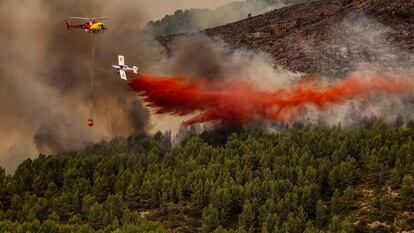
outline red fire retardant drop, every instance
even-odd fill
[[[87,123],[89,127],[91,127],[95,124],[94,123],[93,119],[88,119],[88,122]]]
[[[141,73],[138,77],[129,83],[130,90],[139,92],[147,106],[155,108],[158,114],[167,113],[182,115],[197,113],[194,117],[184,122],[185,125],[213,121],[218,121],[225,125],[245,125],[260,119],[267,119],[286,122],[293,120],[301,114],[306,104],[314,105],[321,111],[329,104],[339,104],[352,98],[359,97],[369,100],[369,96],[374,92],[378,92],[390,94],[412,94],[414,90],[414,81],[405,78],[376,75],[364,76],[354,75],[329,86],[318,87],[317,82],[298,82],[295,87],[287,88],[276,88],[271,91],[260,90],[254,83],[245,81],[226,81],[194,80],[183,77],[159,77]]]

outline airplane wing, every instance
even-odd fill
[[[124,56],[120,55],[118,57],[118,62],[120,66],[123,66],[124,64]]]
[[[127,80],[127,76],[125,71],[123,70],[119,70],[120,78],[124,80]]]

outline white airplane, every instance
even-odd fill
[[[117,69],[117,73],[120,74],[120,78],[124,80],[127,80],[127,77],[126,72],[128,72],[130,71],[135,73],[136,74],[138,73],[138,69],[139,69],[137,66],[129,67],[128,66],[124,64],[124,56],[122,55],[118,55],[118,65],[112,65],[113,68]]]

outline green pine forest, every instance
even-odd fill
[[[217,233],[234,232],[287,232],[291,233],[336,232],[393,232],[414,230],[414,121],[403,127],[391,127],[379,120],[371,120],[356,128],[347,129],[317,125],[296,124],[272,133],[254,129],[226,128],[190,136],[178,146],[171,146],[169,136],[161,133],[151,136],[132,136],[126,139],[118,138],[90,146],[80,152],[67,152],[51,156],[40,155],[37,159],[23,161],[12,175],[6,175],[4,169],[0,169],[0,232],[38,233],[101,232],[213,232]]]

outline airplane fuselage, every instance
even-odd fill
[[[126,65],[112,65],[112,67],[116,69],[125,71],[126,72],[132,72],[137,73],[138,71],[138,69],[137,68],[133,68],[129,67]]]
[[[118,64],[116,65],[112,65],[112,67],[116,69],[118,74],[119,74],[121,79],[126,80],[127,80],[127,72],[132,72],[136,74],[138,74],[138,70],[139,68],[137,66],[129,67],[126,65],[125,66],[125,61],[124,56],[120,55],[118,55]]]

